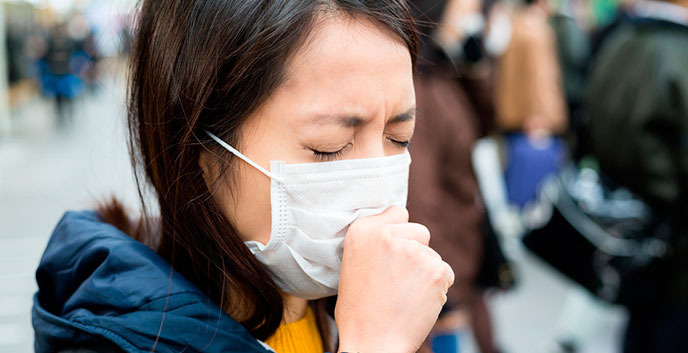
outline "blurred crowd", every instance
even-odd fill
[[[94,92],[98,87],[98,82],[103,70],[99,67],[102,60],[126,54],[129,35],[129,13],[119,11],[109,2],[84,1],[67,9],[58,9],[48,6],[38,6],[34,2],[21,1],[1,3],[3,16],[1,24],[4,28],[4,52],[6,71],[6,82],[9,109],[14,110],[27,105],[38,96],[54,101],[56,125],[63,126],[68,122],[73,114],[72,101],[81,95]]]
[[[629,309],[630,318],[622,345],[624,353],[686,351],[682,334],[688,331],[688,78],[688,0],[410,0],[423,37],[416,84],[419,117],[410,150],[412,157],[408,206],[412,221],[426,225],[432,234],[431,245],[452,267],[457,276],[440,319],[423,351],[439,353],[459,351],[459,327],[471,326],[479,352],[490,353],[509,350],[495,343],[488,298],[491,292],[511,290],[518,281],[517,271],[503,245],[514,240],[600,300]],[[62,14],[27,2],[0,3],[4,10],[4,47],[9,109],[16,109],[38,96],[54,101],[56,126],[69,125],[73,99],[97,90],[103,61],[126,53],[131,32],[128,12],[114,16],[97,1],[87,2],[82,8]],[[559,352],[576,352],[577,343],[561,338]]]
[[[497,352],[485,293],[512,288],[519,278],[502,245],[514,240],[600,300],[629,309],[630,318],[622,346],[624,352],[676,352],[685,350],[682,334],[688,331],[688,218],[688,87],[688,0],[646,1],[525,0],[501,1],[460,0],[430,1],[415,0],[414,5],[424,38],[416,87],[419,115],[411,151],[413,158],[408,208],[414,221],[427,225],[432,235],[431,244],[453,268],[457,278],[434,334],[425,349],[437,352],[457,352],[456,327],[467,317],[480,352]],[[557,349],[562,352],[576,352],[579,342],[562,337]]]

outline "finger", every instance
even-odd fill
[[[423,254],[424,255],[432,258],[438,260],[443,261],[440,255],[433,249],[428,246],[424,246],[418,251],[421,251]]]
[[[421,245],[418,241],[414,240],[404,240],[409,242],[413,249],[413,252],[418,254],[424,257],[430,258],[434,262],[443,262],[441,256],[433,249],[426,245]]]
[[[394,238],[413,240],[419,243],[428,249],[432,251],[432,249],[428,248],[430,237],[430,233],[427,227],[417,223],[406,223],[404,224],[390,224],[386,226],[387,229]]]
[[[447,272],[448,276],[448,282],[447,289],[453,285],[455,280],[455,275],[450,265],[445,262],[443,262]]]
[[[360,221],[367,224],[404,224],[408,222],[409,215],[407,210],[403,207],[399,206],[391,206],[381,213],[380,214],[363,218]]]

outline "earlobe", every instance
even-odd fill
[[[216,154],[208,150],[204,150],[199,153],[198,161],[198,165],[207,188],[213,194],[223,182],[222,174],[223,175],[220,160]]]
[[[212,183],[211,180],[214,180],[213,177],[214,176],[212,162],[213,154],[206,150],[200,152],[198,160],[198,165],[202,173],[203,178],[206,184],[209,188]]]
[[[198,162],[198,164],[201,170],[204,177],[205,179],[208,175],[208,160],[209,156],[207,151],[201,151],[199,155]]]

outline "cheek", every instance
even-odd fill
[[[269,240],[271,229],[270,186],[270,181],[267,177],[235,157],[232,162],[237,164],[237,169],[233,174],[233,183],[225,183],[217,199],[225,215],[234,226],[244,241],[257,241],[266,245]]]

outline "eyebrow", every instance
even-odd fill
[[[365,119],[357,116],[349,116],[351,115],[344,116],[322,115],[315,117],[312,121],[312,123],[322,125],[337,124],[349,128],[362,126],[369,121]],[[395,116],[388,120],[386,124],[412,121],[415,119],[418,110],[415,105],[405,112]]]
[[[388,124],[391,123],[404,122],[413,121],[416,117],[418,110],[418,109],[415,105],[405,112],[394,117],[387,122]]]

